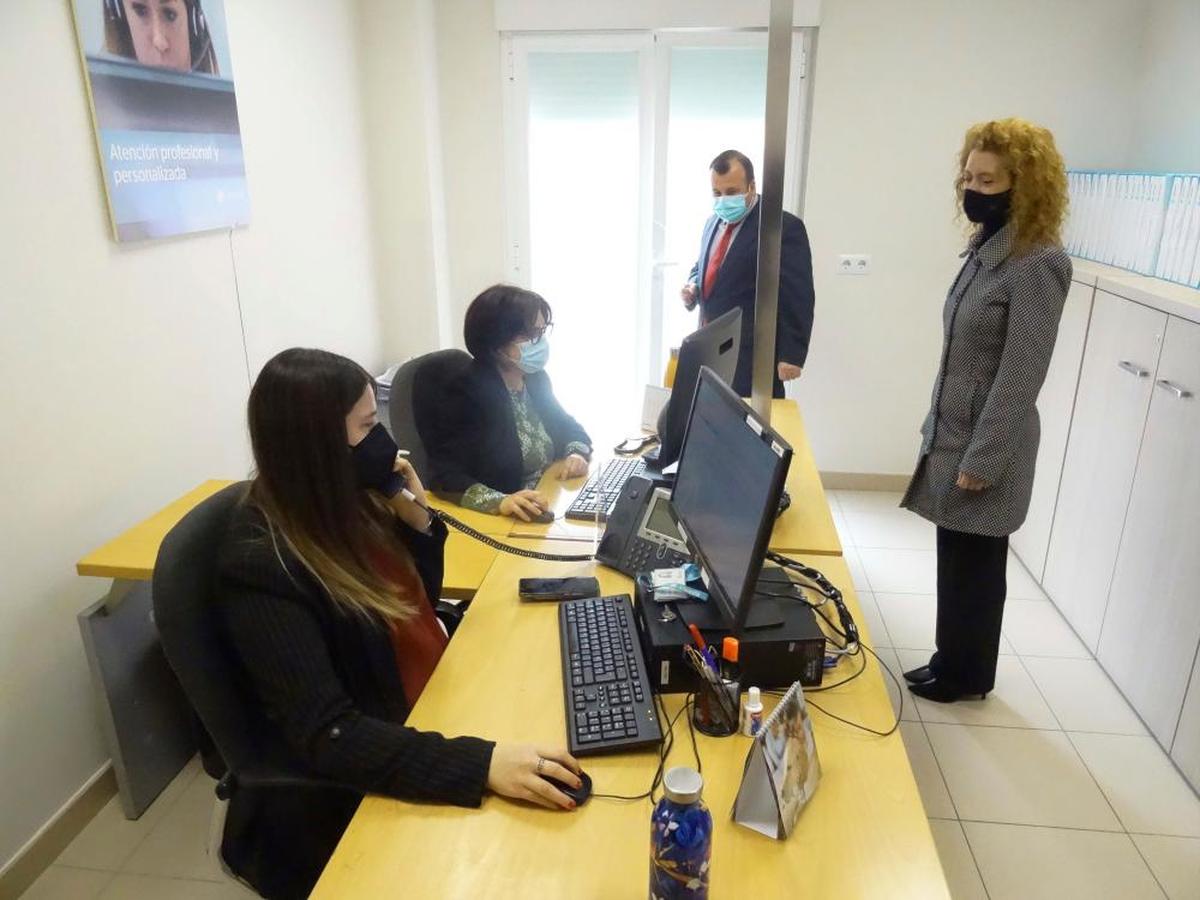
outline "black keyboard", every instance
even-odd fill
[[[599,521],[606,521],[609,513],[619,497],[622,487],[629,478],[644,473],[646,465],[643,459],[638,457],[612,459],[600,472],[590,477],[564,514],[566,518],[595,521],[599,511]]]
[[[663,735],[651,690],[629,594],[562,602],[559,606],[559,630],[569,751],[575,756],[652,746],[661,743]]]

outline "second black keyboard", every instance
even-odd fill
[[[644,460],[639,457],[613,459],[599,472],[589,478],[564,514],[566,518],[593,521],[598,517],[601,522],[606,521],[608,514],[616,502],[626,481],[632,476],[642,474],[646,467]]]
[[[574,756],[657,745],[664,738],[650,685],[629,594],[562,602],[559,606],[560,645],[569,750]]]

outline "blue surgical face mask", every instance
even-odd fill
[[[536,342],[527,340],[519,342],[520,358],[516,363],[525,374],[532,374],[543,370],[548,360],[549,354],[549,348],[548,337],[544,335]]]
[[[713,203],[714,213],[723,221],[729,224],[733,224],[744,218],[747,212],[747,197],[744,193],[736,195],[726,195],[715,197]]]

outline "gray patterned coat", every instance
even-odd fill
[[[987,536],[1005,536],[1020,528],[1028,511],[1040,433],[1036,402],[1049,365],[1072,272],[1071,260],[1059,246],[1042,246],[1012,257],[1014,229],[1007,225],[984,243],[976,235],[963,255],[967,258],[947,297],[943,312],[943,353],[932,393],[931,408],[921,428],[922,443],[917,466],[901,505],[944,528]],[[977,476],[989,486],[974,493],[955,486],[959,471]]]

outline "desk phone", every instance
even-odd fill
[[[641,476],[633,476],[627,480],[609,516],[605,532],[596,555],[597,561],[632,577],[649,569],[677,567],[689,562],[690,558],[684,538],[670,504],[670,492]]]

